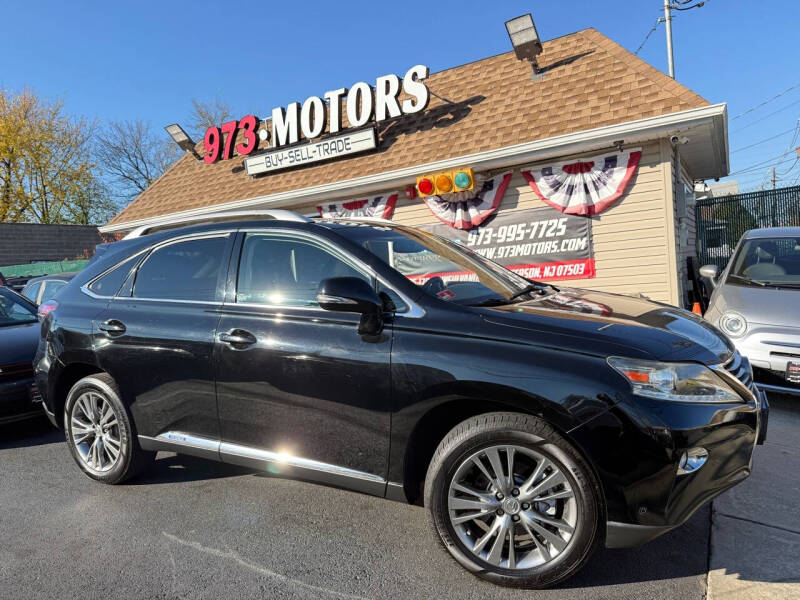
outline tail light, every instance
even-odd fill
[[[58,302],[54,300],[50,300],[46,302],[39,305],[37,313],[40,318],[44,317],[54,310],[54,309],[58,307]]]

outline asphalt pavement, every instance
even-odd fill
[[[597,554],[579,575],[555,589],[539,592],[502,589],[471,576],[452,560],[429,529],[424,509],[324,486],[266,477],[249,470],[199,459],[162,453],[151,471],[128,485],[107,486],[90,481],[73,462],[62,435],[42,420],[0,428],[0,598],[160,598],[323,598],[495,598],[580,599],[585,598],[704,599],[709,556],[710,511],[705,507],[684,526],[638,549],[605,551]]]

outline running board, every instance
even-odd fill
[[[153,451],[162,450],[191,455],[265,471],[272,475],[307,480],[379,496],[385,496],[387,481],[380,476],[309,459],[211,439],[184,433],[169,431],[154,437],[139,435],[138,438],[142,449]]]

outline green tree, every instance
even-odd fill
[[[46,102],[28,89],[16,94],[6,90],[0,90],[0,221],[31,221],[43,223],[83,223],[103,221],[117,209],[110,207],[105,187],[98,180],[96,167],[91,157],[91,139],[96,125],[83,117],[71,117],[64,114],[62,102]]]

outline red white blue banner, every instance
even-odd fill
[[[317,206],[317,210],[322,218],[345,218],[374,217],[386,219],[391,219],[398,199],[398,193],[387,194],[366,198],[335,203],[331,203]]]
[[[424,201],[436,218],[451,227],[462,230],[468,230],[481,224],[495,212],[500,205],[513,173],[507,172],[486,180],[478,184],[475,189],[468,192],[431,196],[424,198]]]
[[[608,208],[621,197],[637,170],[641,157],[641,149],[637,148],[620,152],[611,152],[588,158],[573,159],[549,164],[523,168],[521,172],[533,190],[542,201],[563,213],[588,216],[601,213]]]

